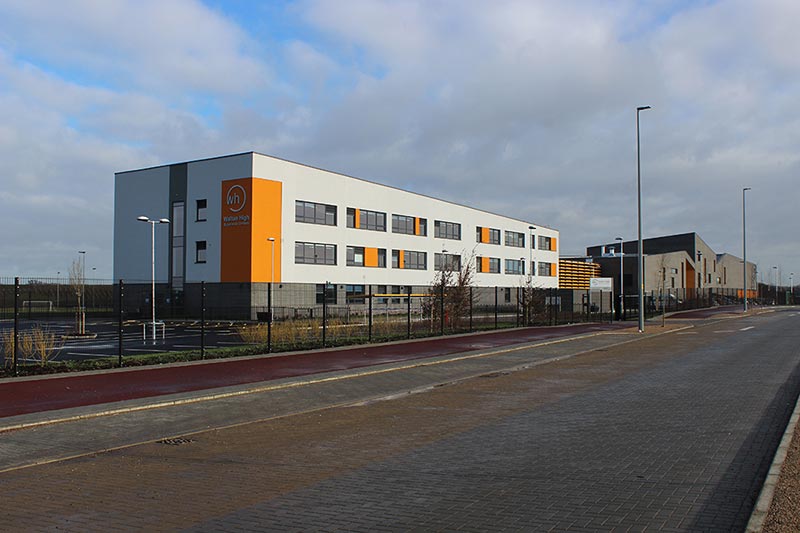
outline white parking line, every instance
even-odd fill
[[[747,327],[741,328],[740,331],[747,331],[751,329],[754,329],[754,326],[749,326]]]
[[[688,331],[686,332],[678,332],[677,335],[694,335],[698,333],[696,332],[694,332]]]
[[[731,333],[735,332],[735,330],[716,330],[712,333]]]

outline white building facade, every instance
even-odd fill
[[[519,287],[529,279],[534,287],[557,287],[559,232],[551,228],[269,156],[251,152],[119,173],[115,174],[114,279],[145,281],[150,279],[150,229],[136,220],[143,215],[152,219],[169,218],[170,225],[156,225],[156,281],[178,292],[190,283],[313,283],[368,284],[392,286],[429,286],[440,268],[456,269],[466,261],[473,261],[475,286]]]

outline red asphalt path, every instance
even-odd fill
[[[525,343],[575,335],[593,331],[632,327],[630,323],[584,324],[567,326],[519,329],[453,337],[439,337],[403,343],[375,345],[365,345],[342,349],[297,353],[289,355],[242,359],[226,359],[191,365],[170,365],[127,371],[115,371],[97,374],[53,376],[16,381],[10,379],[0,385],[0,418],[25,414],[208,389],[365,367]]]

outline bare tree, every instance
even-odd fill
[[[520,285],[521,300],[520,305],[522,311],[523,325],[531,325],[540,322],[548,322],[549,320],[547,301],[547,291],[545,290],[541,281],[535,280],[533,276],[529,274]]]
[[[453,330],[461,327],[465,317],[468,317],[472,304],[472,284],[474,279],[475,265],[475,257],[473,253],[457,267],[444,263],[436,273],[433,282],[428,290],[428,297],[423,304],[423,314],[431,317],[431,330],[434,331],[436,323],[441,323],[443,310],[446,326]]]

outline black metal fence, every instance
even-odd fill
[[[55,359],[78,358],[69,348],[77,343],[93,357],[114,357],[121,366],[124,355],[131,363],[156,352],[192,351],[201,359],[213,351],[215,355],[235,349],[242,353],[261,353],[434,336],[505,328],[636,319],[638,315],[638,296],[626,294],[621,306],[619,295],[599,291],[524,287],[414,286],[356,285],[325,282],[314,284],[187,283],[179,293],[160,283],[155,286],[155,317],[153,313],[153,287],[149,282],[94,280],[71,284],[59,279],[26,278],[0,279],[0,318],[0,344],[5,365],[16,373],[18,363],[37,364]],[[703,289],[672,289],[646,293],[644,311],[648,318],[658,314],[742,302],[741,290]],[[40,334],[52,323],[63,323],[60,339],[70,339],[66,344],[50,333],[51,345],[36,349],[33,332]],[[752,303],[770,303],[769,288],[760,287]],[[103,323],[101,341],[90,331],[83,337],[85,325]],[[790,294],[786,294],[785,303],[792,303]]]

